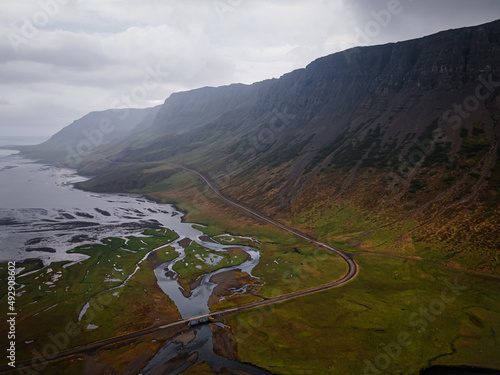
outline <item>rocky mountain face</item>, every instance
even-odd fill
[[[485,262],[474,264],[475,269],[498,263],[499,220],[498,196],[500,181],[499,157],[500,79],[500,20],[486,25],[442,32],[425,38],[379,46],[357,48],[318,59],[306,67],[275,79],[248,85],[234,85],[218,88],[205,88],[172,95],[158,111],[154,119],[146,126],[137,126],[133,133],[121,134],[103,150],[82,156],[81,171],[100,175],[87,183],[85,187],[100,190],[116,190],[138,186],[130,183],[130,175],[141,186],[168,176],[161,174],[145,179],[144,170],[170,161],[196,169],[210,177],[225,193],[282,220],[290,221],[304,230],[361,247],[370,234],[360,239],[357,232],[373,233],[375,227],[410,225],[411,238],[394,240],[420,243],[431,241],[447,245],[441,260],[458,261],[463,248],[483,250]],[[347,207],[372,225],[351,228],[352,236],[343,237],[323,221]],[[66,128],[48,141],[50,146],[60,138],[73,135]]]

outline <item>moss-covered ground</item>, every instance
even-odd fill
[[[373,215],[369,216],[348,200],[336,203],[327,208],[315,209],[310,207],[301,211],[292,219],[286,220],[287,224],[301,229],[313,235],[323,242],[349,252],[373,252],[410,257],[416,257],[435,262],[448,265],[486,273],[500,275],[500,253],[498,249],[500,245],[500,237],[494,234],[500,230],[494,224],[494,215],[498,217],[499,213],[492,214],[490,228],[487,221],[482,224],[482,228],[474,227],[475,219],[472,213],[470,221],[470,230],[464,230],[463,224],[452,220],[440,227],[436,226],[435,231],[421,219],[403,219],[392,222],[388,217]],[[481,230],[487,232],[482,243],[481,236],[476,232]],[[468,235],[474,236],[474,242]],[[435,239],[441,235],[440,241]]]
[[[500,351],[500,308],[499,281],[435,267],[410,261],[374,258],[368,255],[356,257],[362,269],[358,277],[344,286],[324,292],[289,301],[266,308],[240,313],[227,320],[238,340],[240,359],[268,369],[275,374],[362,374],[367,367],[366,373],[409,374],[418,374],[421,369],[431,365],[464,365],[500,369],[500,359],[497,355]]]
[[[97,244],[81,246],[72,251],[89,256],[86,260],[69,266],[67,262],[56,262],[29,275],[18,277],[17,282],[25,286],[17,291],[16,306],[17,315],[16,322],[17,361],[29,360],[85,344],[152,326],[159,323],[177,320],[179,316],[175,305],[158,287],[154,273],[147,261],[137,264],[148,253],[157,248],[164,252],[168,250],[164,245],[179,237],[173,231],[148,232],[151,236],[137,237],[130,237],[126,239],[108,238]],[[0,304],[6,304],[6,286],[2,284]],[[0,334],[6,336],[7,325],[3,323],[0,327]],[[6,264],[1,264],[0,271],[3,275],[6,270]],[[81,314],[83,306],[89,304],[85,314]],[[124,285],[125,280],[133,274],[133,275]],[[173,250],[169,254],[177,254]]]
[[[361,374],[365,373],[418,374],[421,369],[433,365],[466,365],[499,369],[500,297],[498,280],[416,262],[366,255],[354,257],[361,267],[356,279],[341,287],[256,310],[236,314],[227,321],[237,338],[241,360],[266,368],[276,374]],[[261,261],[253,273],[267,282],[260,293],[267,296],[277,295],[337,278],[344,268],[342,262],[328,264],[330,256],[276,229],[257,222],[231,208],[217,202],[217,198],[193,177],[185,174],[183,190],[172,188],[168,191],[151,193],[155,198],[174,202],[187,213],[190,220],[208,225],[207,234],[233,233],[258,238],[263,244],[253,244],[261,250]],[[416,241],[407,235],[419,228],[418,220],[402,221],[395,226],[381,218],[367,217],[347,201],[326,211],[299,213],[289,224],[312,232],[320,241],[354,252],[378,252],[419,258],[448,265],[450,261],[434,242]],[[294,285],[285,275],[296,267],[302,276]],[[467,289],[456,289],[457,294],[450,293],[448,283],[462,285]],[[468,262],[485,262],[471,256],[467,251],[464,256]],[[234,306],[225,301],[215,308]],[[308,257],[310,268],[316,272],[307,272]],[[448,245],[444,242],[437,245],[444,247]],[[228,238],[229,242],[239,240]]]
[[[227,319],[237,340],[239,359],[267,369],[275,374],[418,374],[421,369],[433,365],[465,365],[500,369],[499,353],[500,309],[499,280],[413,261],[369,255],[355,255],[360,267],[358,277],[343,286],[266,307],[235,314]],[[40,278],[28,285],[30,292],[22,296],[24,327],[20,333],[25,341],[40,336],[21,357],[29,358],[31,349],[41,350],[54,336],[47,335],[47,326],[62,327],[55,316],[65,316],[64,322],[74,322],[82,333],[70,338],[72,346],[152,325],[161,316],[162,321],[179,319],[170,300],[157,288],[152,270],[141,267],[124,287],[113,291],[108,288],[120,284],[135,268],[137,261],[161,242],[168,243],[159,232],[150,239],[130,239],[127,244],[118,239],[108,239],[106,243],[76,250],[91,256],[79,265],[63,268],[63,264],[52,264],[50,273],[45,269],[34,274]],[[181,172],[145,189],[150,196],[162,202],[173,203],[187,214],[186,220],[203,224],[202,230],[223,244],[256,247],[261,251],[260,262],[252,272],[264,284],[256,295],[238,295],[212,306],[213,310],[249,303],[261,297],[273,297],[327,283],[340,278],[348,270],[343,260],[272,226],[258,221],[223,203],[191,173]],[[299,212],[286,223],[314,234],[321,241],[350,252],[380,252],[423,259],[447,264],[463,257],[462,263],[477,269],[483,269],[489,255],[474,258],[471,251],[444,252],[434,244],[408,235],[418,230],[420,223],[416,220],[400,221],[396,226],[379,218],[367,217],[347,201],[324,210]],[[99,353],[102,361],[113,364],[114,369],[126,369],[129,357],[154,348],[139,340],[134,348],[122,346]],[[189,263],[178,270],[187,277],[196,277],[203,264],[197,262],[211,251],[192,244]],[[173,247],[164,246],[156,255],[162,261],[174,260]],[[65,283],[52,287],[45,283],[60,272]],[[204,363],[186,373],[214,373]],[[89,311],[78,321],[81,306],[89,300]],[[217,237],[228,233],[256,238],[258,242],[229,235]],[[52,290],[57,291],[58,298],[52,297]],[[139,321],[133,319],[137,315],[145,317]],[[40,291],[35,290],[39,284],[44,285]],[[437,246],[448,246],[445,240]]]

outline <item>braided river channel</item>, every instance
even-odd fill
[[[159,286],[175,304],[183,318],[195,317],[209,312],[208,301],[216,286],[210,279],[216,274],[232,270],[239,270],[252,276],[252,270],[259,263],[260,255],[258,249],[247,246],[237,246],[247,254],[247,260],[242,264],[221,269],[205,275],[189,293],[183,290],[178,281],[178,274],[172,269],[175,262],[182,262],[185,256],[185,249],[179,242],[183,239],[188,239],[216,252],[223,252],[232,246],[218,244],[189,223],[182,221],[183,214],[170,205],[156,203],[142,196],[126,194],[95,194],[76,189],[73,185],[85,179],[72,170],[41,164],[25,159],[14,151],[0,150],[0,262],[13,261],[20,262],[27,259],[39,259],[46,268],[53,262],[69,261],[68,267],[85,259],[86,255],[66,252],[80,245],[97,243],[108,237],[140,236],[146,228],[169,228],[181,236],[171,244],[180,255],[174,260],[160,265],[154,271]],[[265,370],[219,356],[214,351],[212,336],[212,325],[221,323],[200,322],[187,331],[167,341],[139,374],[161,374],[165,373],[178,374],[203,360],[216,371],[224,368],[237,370],[241,374],[270,374]],[[183,358],[176,368],[172,368],[172,361],[176,358]],[[80,318],[86,313],[84,306]]]

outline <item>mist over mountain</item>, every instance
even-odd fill
[[[17,147],[27,156],[49,162],[54,162],[74,168],[80,167],[85,158],[87,162],[95,156],[97,149],[103,150],[127,137],[133,137],[138,132],[150,126],[160,108],[158,107],[143,109],[117,109],[92,112],[75,121],[54,135],[48,140],[37,146]]]
[[[152,168],[173,163],[192,168],[206,175],[226,194],[281,220],[292,221],[303,230],[361,248],[375,230],[363,230],[354,223],[348,235],[341,239],[337,228],[328,225],[328,218],[344,209],[353,210],[376,228],[412,225],[392,243],[407,252],[420,256],[428,251],[422,243],[440,243],[441,260],[497,272],[500,218],[498,199],[500,180],[499,156],[500,80],[500,20],[485,25],[446,31],[420,39],[378,46],[356,48],[317,59],[306,67],[274,79],[247,85],[238,84],[216,88],[203,88],[171,95],[162,106],[143,110],[93,112],[70,125],[39,146],[22,148],[26,156],[65,164],[95,177],[81,186],[94,191],[127,191],[140,189],[169,177],[173,171]]]

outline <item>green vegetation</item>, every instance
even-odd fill
[[[342,277],[347,271],[347,264],[338,256],[319,249],[305,240],[298,239],[274,227],[266,226],[239,228],[233,230],[237,233],[245,233],[258,238],[260,243],[255,243],[250,240],[227,236],[216,236],[216,232],[221,230],[211,226],[202,229],[207,233],[213,234],[216,240],[223,244],[251,246],[260,250],[260,261],[251,273],[260,279],[264,285],[258,293],[267,298],[274,297],[332,282]],[[223,306],[231,306],[256,301],[253,297],[239,297],[214,308],[218,310]]]
[[[160,237],[169,242],[173,241],[179,238],[179,235],[173,231],[167,228],[163,228],[159,229],[146,229],[144,232],[145,235],[150,236]]]
[[[345,143],[340,151],[336,153],[332,162],[336,167],[344,170],[348,170],[354,167],[358,162],[363,161],[361,165],[364,167],[368,167],[381,164],[381,165],[385,164],[381,158],[377,151],[380,149],[380,143],[382,130],[379,123],[376,128],[370,128],[366,134],[362,137]],[[370,158],[370,155],[373,151],[373,154]]]
[[[236,248],[227,249],[227,252],[221,252],[212,250],[202,246],[193,241],[186,250],[185,248],[186,257],[173,265],[173,270],[177,272],[180,276],[179,283],[183,286],[186,291],[191,292],[190,284],[202,275],[224,268],[240,265],[246,261],[247,257],[243,250]]]
[[[322,242],[350,252],[374,252],[411,257],[419,257],[426,260],[479,271],[483,270],[488,273],[495,274],[500,274],[500,264],[497,250],[500,242],[494,214],[477,228],[473,227],[488,208],[482,208],[474,213],[470,213],[469,228],[464,229],[464,224],[460,222],[461,218],[449,218],[437,228],[430,225],[424,227],[421,220],[413,219],[390,221],[387,213],[368,216],[351,202],[343,201],[326,209],[319,210],[305,209],[298,214],[295,220],[290,222],[291,225],[312,233]]]
[[[355,257],[360,265],[360,275],[347,285],[328,291],[288,301],[278,305],[237,314],[228,320],[239,343],[239,354],[242,360],[268,369],[276,374],[333,373],[362,373],[370,363],[377,364],[403,333],[410,344],[401,346],[400,351],[383,364],[389,373],[415,374],[423,367],[436,364],[482,366],[500,368],[500,363],[495,355],[499,350],[497,333],[500,329],[500,300],[497,293],[498,281],[426,264],[367,255]],[[217,202],[214,195],[196,179],[182,171],[159,184],[151,195],[165,202],[174,202],[188,213],[188,220],[207,224],[201,230],[226,245],[242,244],[240,239],[216,234],[236,233],[257,238],[261,243],[253,243],[261,252],[261,260],[252,273],[264,283],[258,293],[265,297],[277,296],[327,283],[339,278],[346,272],[346,265],[339,257],[328,254],[271,226],[260,224]],[[352,202],[347,200],[325,209],[309,209],[298,212],[292,225],[313,233],[320,241],[351,251],[383,252],[401,256],[418,257],[442,263],[453,262],[475,269],[491,264],[490,259],[494,254],[477,253],[477,249],[454,247],[445,241],[435,242],[426,240],[417,219],[391,222],[387,213],[367,215]],[[193,277],[202,265],[199,260],[210,251],[193,244],[190,262],[182,268],[185,275]],[[450,303],[440,300],[447,280],[453,284],[458,276],[458,284],[468,286]],[[257,301],[255,295],[237,295],[211,307],[217,310]],[[440,312],[422,321],[422,308]],[[168,186],[168,191],[155,190]]]
[[[206,226],[194,226],[198,229],[211,236],[223,244],[234,245],[248,245],[260,249],[260,262],[251,273],[260,279],[265,286],[258,292],[267,298],[313,287],[339,279],[347,272],[347,265],[339,256],[327,253],[317,248],[306,241],[297,238],[269,224],[262,224],[247,217],[238,210],[221,203],[214,193],[192,175],[186,172],[180,172],[162,183],[162,187],[168,186],[168,191],[159,191],[150,194],[153,198],[166,203],[174,203],[182,210],[187,213],[187,221],[202,223]],[[244,239],[221,236],[228,233],[234,233],[257,239],[261,243],[254,243]],[[235,299],[231,299],[231,303],[237,303]],[[329,219],[325,219],[326,225]]]
[[[71,265],[66,262],[57,262],[30,275],[18,278],[18,282],[24,285],[18,292],[16,303],[19,324],[16,333],[18,342],[29,342],[29,344],[18,346],[17,361],[32,359],[35,356],[43,356],[53,342],[54,334],[58,337],[61,350],[96,341],[177,319],[179,315],[174,303],[158,288],[153,270],[148,266],[148,260],[142,262],[136,271],[137,264],[146,254],[161,246],[166,257],[169,249],[162,247],[178,236],[173,231],[162,231],[159,235],[152,237],[130,237],[126,239],[110,238],[104,239],[101,244],[80,246],[71,252],[88,255],[88,259]],[[0,302],[5,303],[7,291],[3,287]],[[5,323],[0,326],[0,334],[5,335],[7,327]],[[88,303],[89,308],[84,315],[80,316],[83,306]],[[122,286],[116,289],[134,272],[136,273]],[[5,272],[5,264],[2,264],[0,272]],[[171,256],[176,252],[170,247]]]
[[[292,141],[283,143],[283,144],[274,150],[270,152],[263,158],[259,162],[257,168],[261,167],[271,168],[275,168],[287,163],[299,157],[302,153],[305,146],[310,143],[313,136],[308,137],[308,138],[301,141],[294,139]]]
[[[111,345],[101,349],[98,351],[99,363],[112,367],[116,373],[136,373],[140,371],[163,345],[161,341],[153,340],[150,335],[139,338],[132,343],[128,342]]]
[[[326,158],[335,153],[334,160],[331,164],[337,168],[341,168],[348,169],[354,167],[357,162],[362,158],[364,154],[375,141],[378,145],[379,140],[375,137],[380,135],[380,125],[374,130],[370,129],[366,135],[361,141],[353,141],[351,137],[354,135],[347,128],[329,144],[320,150],[309,163],[304,170],[304,174],[311,172],[314,168],[322,163]],[[362,123],[359,127],[363,127],[367,123]],[[372,119],[366,122],[371,123]]]
[[[230,231],[237,233],[243,233],[259,239],[260,243],[240,243],[248,240],[224,236],[216,236],[217,232],[227,233],[219,229],[217,221],[214,227],[210,226],[202,230],[215,236],[216,240],[233,245],[249,245],[260,250],[260,262],[254,269],[252,274],[260,279],[264,285],[259,292],[262,296],[269,298],[313,287],[334,281],[342,277],[347,271],[347,264],[338,256],[318,249],[307,241],[298,239],[272,226],[242,227],[236,227]],[[248,303],[248,298],[240,301]],[[236,225],[237,221],[232,221],[232,225]]]
[[[174,247],[170,246],[166,246],[164,247],[159,249],[156,254],[158,258],[159,259],[164,262],[169,262],[177,258],[178,258],[179,254],[176,252]]]
[[[317,248],[305,241],[301,241],[289,236],[276,233],[273,241],[268,240],[255,246],[261,251],[261,259],[259,263],[254,269],[253,274],[261,279],[265,283],[259,293],[265,297],[274,297],[332,282],[342,277],[347,271],[347,264],[339,256],[331,254]]]
[[[434,150],[427,155],[423,163],[422,162],[422,167],[432,167],[438,165],[447,165],[449,162],[449,153],[451,152],[452,146],[451,142],[435,142],[434,145]]]
[[[210,311],[219,311],[249,304],[255,302],[261,301],[262,298],[249,294],[238,294],[229,297],[210,307]]]
[[[24,268],[18,275],[18,277],[22,275],[41,268],[43,267],[43,263],[41,260],[37,259],[29,259],[27,260],[22,262],[18,262],[16,263],[18,267],[23,268]],[[3,295],[3,292],[0,292],[0,295]]]
[[[196,182],[197,177],[187,171],[175,172],[172,176],[171,176],[156,183],[149,185],[143,189],[137,190],[133,192],[140,193],[151,193],[167,191],[171,190],[179,186],[179,184],[190,183]]]
[[[133,192],[144,188],[165,179],[174,173],[172,170],[164,169],[155,170],[153,169],[146,171],[142,170],[149,165],[135,164],[126,164],[128,165],[109,169],[105,172],[99,171],[101,173],[96,177],[86,181],[80,182],[75,185],[80,188],[90,190],[97,192]],[[96,163],[102,166],[102,160]]]
[[[372,256],[358,256],[357,260],[362,268],[359,276],[345,286],[268,307],[241,313],[232,317],[228,321],[237,339],[241,360],[263,367],[276,374],[362,374],[369,362],[386,366],[380,373],[415,374],[428,365],[463,365],[500,368],[499,350],[500,318],[500,298],[498,294],[499,281],[418,263]],[[401,347],[399,353],[394,348],[402,334],[409,345]],[[386,350],[393,350],[397,354],[385,361]],[[456,283],[468,289],[457,288],[455,293],[448,288]]]
[[[358,242],[356,237],[354,241],[344,241],[346,234],[355,234],[360,235],[375,228],[375,224],[369,220],[349,202],[342,202],[337,205],[325,210],[304,210],[298,213],[291,224],[301,227],[304,227],[309,230],[314,228],[315,234],[318,239],[329,244],[345,244],[349,245],[349,242]]]
[[[217,230],[204,226],[200,225],[192,225],[193,228],[200,231],[208,236],[212,237],[217,235],[218,234]]]

